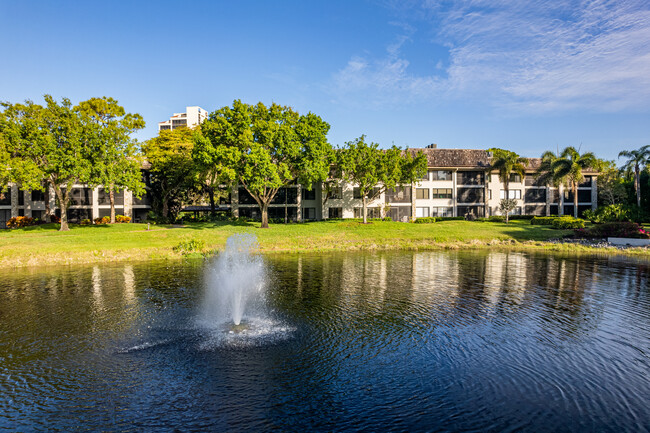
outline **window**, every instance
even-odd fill
[[[459,171],[457,174],[457,183],[460,185],[483,185],[485,182],[485,173],[478,171]]]
[[[329,217],[330,219],[335,218],[342,218],[342,208],[340,207],[337,207],[333,208],[329,208]]]
[[[511,199],[521,199],[521,190],[509,190],[508,198]],[[500,190],[500,199],[502,199],[506,198],[505,195],[505,190],[501,189],[503,190]]]
[[[381,216],[380,211],[381,213],[380,208],[376,207],[367,207],[367,217],[370,218],[380,218]],[[361,207],[355,207],[354,210],[354,218],[363,218],[363,208]]]
[[[311,191],[304,188],[302,190],[302,200],[315,200],[315,191],[313,188]],[[307,208],[305,209],[309,209],[311,208]]]
[[[452,217],[453,215],[453,208],[451,207],[433,207],[431,216],[440,217]]]
[[[416,191],[416,199],[429,199],[429,189],[427,188],[417,188]]]
[[[485,193],[483,188],[458,188],[457,193],[457,199],[458,203],[480,203],[484,202]],[[462,216],[465,214],[459,213],[458,216]]]
[[[525,208],[525,214],[527,215],[544,216],[546,212],[546,206],[544,205],[526,205]]]
[[[18,192],[18,204],[19,206],[23,206],[24,205],[24,201],[25,195],[24,191],[20,190]]]
[[[411,206],[392,206],[386,215],[394,221],[408,222],[412,215],[411,210]]]
[[[316,218],[316,208],[303,208],[303,219],[306,220],[315,220]]]
[[[280,188],[275,195],[271,201],[271,204],[297,204],[297,199],[298,189],[290,187]]]
[[[457,208],[458,216],[463,216],[483,217],[485,216],[485,208],[482,206],[458,206]]]
[[[245,188],[241,187],[238,190],[238,204],[257,204],[257,203],[253,197]],[[245,215],[241,215],[239,216],[243,216]]]
[[[170,130],[171,126],[169,125],[160,125],[160,130]]]
[[[102,187],[98,187],[98,205],[109,205],[110,203],[109,191],[105,191]],[[114,197],[115,205],[120,206],[124,205],[124,195],[123,191],[113,193]]]
[[[342,191],[342,187],[332,187],[331,190],[329,198],[332,199],[342,199],[343,194]]]
[[[38,210],[32,210],[32,218],[40,220],[42,218],[43,212],[44,211]]]
[[[354,187],[353,190],[353,198],[356,199],[361,199],[363,198],[359,187]],[[368,195],[368,198],[378,197],[379,188],[375,187],[374,186]]]
[[[578,201],[581,203],[589,203],[592,201],[591,194],[591,190],[578,190]]]
[[[421,179],[421,180],[425,181],[428,181],[429,179],[429,173],[427,170],[427,174],[426,172]]]
[[[430,216],[430,209],[427,207],[416,207],[416,216],[417,218],[428,217]]]
[[[397,187],[394,189],[390,189],[386,190],[385,197],[385,203],[411,203],[411,187]]]
[[[92,205],[92,189],[88,188],[72,188],[70,192],[70,205],[74,206],[77,205]],[[63,194],[65,194],[65,188],[61,188]]]
[[[0,189],[0,205],[11,205],[11,190],[10,188],[3,192]]]
[[[528,186],[545,186],[540,180],[535,178],[535,176],[531,175],[526,175],[525,180],[525,185]]]
[[[520,183],[521,181],[521,177],[519,174],[515,173],[511,173],[509,177],[509,182],[514,183]]]
[[[546,189],[531,188],[526,190],[524,196],[524,201],[527,203],[542,203],[546,202]],[[528,214],[528,212],[525,213]]]
[[[134,195],[133,198],[133,205],[149,205],[151,204],[151,200],[148,192],[146,190],[145,193],[139,198]]]
[[[45,201],[45,195],[44,191],[34,190],[31,192],[31,196],[32,202],[39,201]]]
[[[446,189],[432,189],[432,198],[435,199],[451,199],[452,197],[452,191],[451,187]]]
[[[431,175],[431,180],[436,181],[451,181],[452,179],[452,172],[450,171],[442,171],[439,170],[435,171],[430,171]]]
[[[591,187],[592,185],[592,176],[584,176],[584,181],[578,185],[580,186],[578,187]]]

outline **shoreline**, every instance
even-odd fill
[[[293,247],[261,246],[259,252],[264,255],[287,254],[325,254],[355,252],[382,252],[449,251],[486,251],[543,253],[577,255],[616,256],[650,260],[650,247],[618,247],[606,245],[602,243],[585,245],[584,242],[565,242],[561,240],[539,241],[531,240],[523,241],[494,239],[487,241],[472,239],[465,241],[445,242],[409,241],[396,243],[355,242],[326,246],[314,244],[297,248]],[[52,255],[31,255],[0,259],[0,269],[20,269],[71,266],[104,265],[110,263],[141,263],[165,261],[176,262],[191,259],[203,260],[218,254],[223,248],[210,248],[200,251],[183,254],[168,248],[133,248],[128,251],[116,250],[95,250],[90,254],[86,252],[62,252]],[[383,239],[391,242],[396,239]]]

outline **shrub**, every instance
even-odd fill
[[[583,216],[593,222],[597,223],[630,221],[636,217],[638,213],[633,211],[629,206],[618,204],[609,205],[600,207],[594,212],[591,210],[586,210],[583,214]]]
[[[536,217],[533,215],[513,215],[509,216],[510,221],[511,220],[531,220]]]
[[[110,218],[109,216],[105,216],[103,217],[99,217],[94,219],[94,223],[97,224],[106,224],[110,223]]]
[[[116,218],[116,223],[130,223],[131,219],[132,218],[127,216],[121,215],[116,215],[115,220]]]
[[[584,220],[571,217],[561,217],[554,220],[552,224],[553,228],[558,229],[581,229],[585,227]]]
[[[490,216],[487,220],[491,222],[505,222],[505,216],[497,215],[492,215],[494,216]],[[513,219],[511,216],[510,219]]]
[[[458,217],[435,217],[436,219],[436,221],[443,221],[460,220],[465,220],[465,217],[461,216],[456,216]]]
[[[192,238],[190,239],[186,239],[182,241],[172,249],[175,251],[180,253],[184,255],[196,252],[202,252],[206,247],[205,241],[201,239]]]
[[[420,217],[422,218],[418,218],[413,222],[420,224],[429,224],[437,222],[435,217]]]
[[[611,222],[596,225],[587,229],[575,231],[576,237],[585,238],[596,238],[619,237],[627,238],[648,239],[650,238],[650,234],[638,224],[633,222]]]
[[[11,229],[27,227],[27,226],[34,225],[35,223],[34,219],[30,217],[24,216],[17,216],[19,217],[14,217],[9,219],[6,224],[7,227]]]
[[[53,214],[51,215],[50,216],[50,222],[55,223],[60,223],[61,221],[60,217],[57,216]]]
[[[559,218],[554,216],[548,217],[540,217],[536,216],[531,219],[531,224],[534,225],[552,225],[555,220]]]
[[[82,221],[81,219],[80,225],[88,225],[92,224],[92,221],[89,219],[83,219]]]

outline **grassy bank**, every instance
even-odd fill
[[[544,241],[560,237],[569,232],[542,226],[534,226],[519,220],[508,223],[446,221],[429,224],[414,224],[387,222],[376,222],[365,225],[355,221],[334,221],[284,225],[273,225],[267,230],[259,229],[259,223],[236,223],[228,222],[187,224],[183,226],[152,226],[147,230],[147,224],[125,224],[90,226],[72,226],[70,232],[58,232],[58,226],[52,224],[0,232],[0,267],[13,267],[169,259],[180,258],[189,251],[181,251],[176,247],[189,241],[198,249],[194,254],[208,254],[223,248],[228,237],[235,233],[245,232],[255,234],[258,238],[261,251],[265,253],[280,252],[304,252],[366,250],[389,250],[393,249],[420,250],[475,248],[611,253],[649,256],[648,250],[632,249],[622,251],[614,249],[598,249],[576,245],[552,244]]]

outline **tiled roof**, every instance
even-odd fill
[[[448,149],[426,148],[422,149],[410,148],[405,151],[415,154],[419,152],[424,153],[427,158],[429,167],[458,167],[479,168],[486,169],[489,165],[489,158],[487,150],[469,149]]]
[[[441,168],[473,168],[485,170],[489,168],[491,159],[487,150],[471,149],[450,149],[428,148],[418,149],[420,148],[410,148],[405,150],[413,155],[419,152],[424,153],[428,161],[428,167]],[[528,158],[527,171],[535,171],[541,166],[541,158]],[[598,173],[592,169],[587,169],[582,172],[589,175]]]

